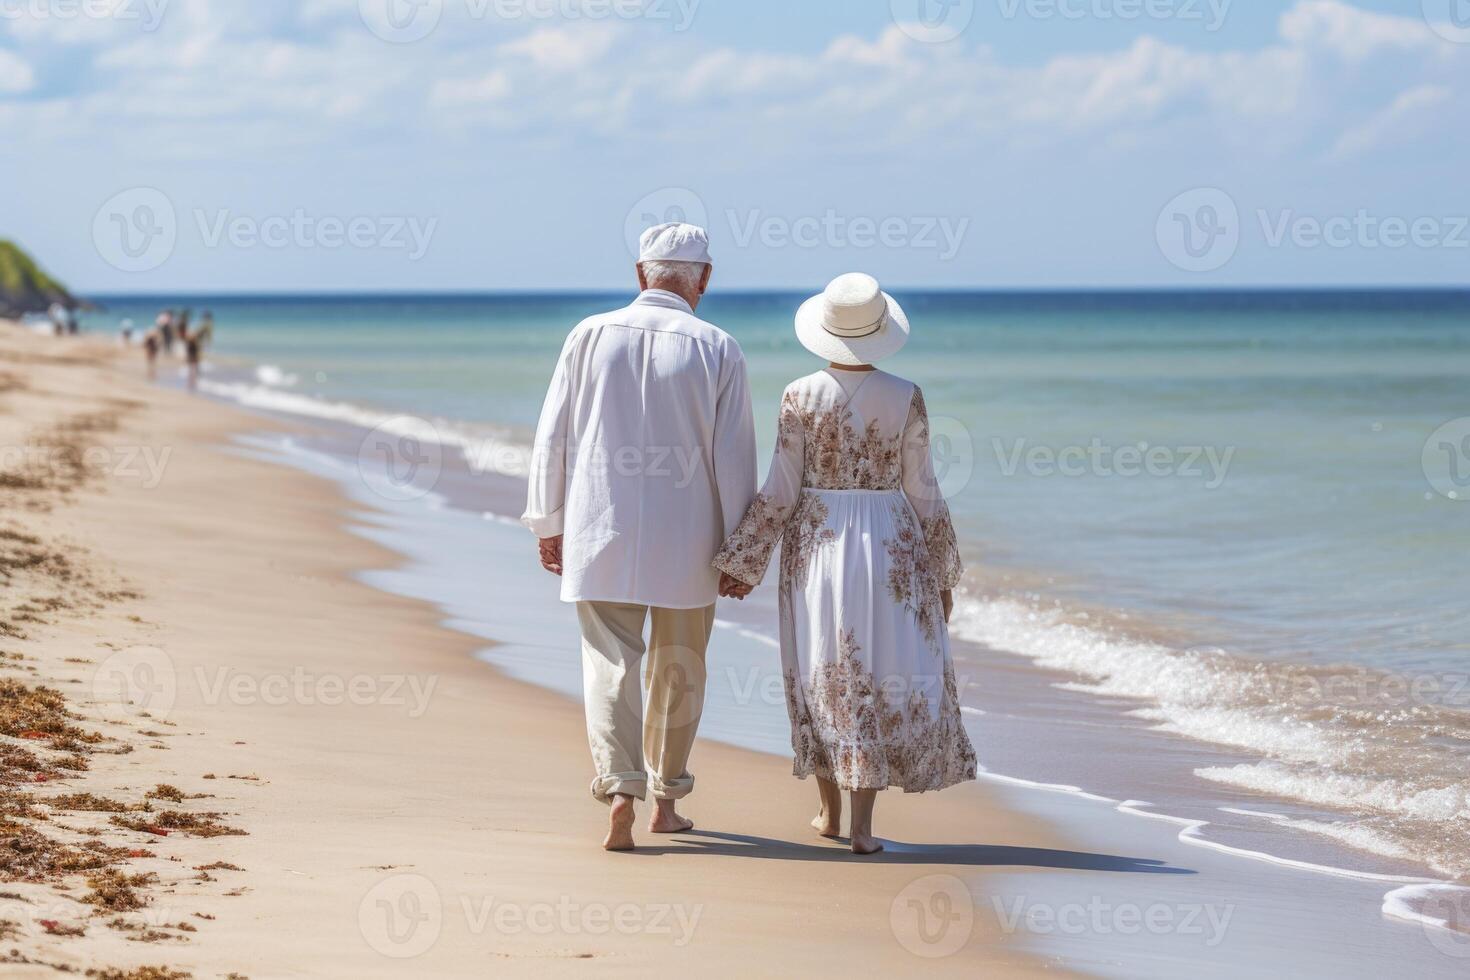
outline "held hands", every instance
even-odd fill
[[[559,535],[553,538],[541,539],[539,545],[540,560],[544,569],[560,577],[563,573],[563,536]],[[719,593],[722,597],[738,599],[742,601],[750,595],[754,588],[722,572],[719,585]]]
[[[754,587],[746,584],[722,571],[720,578],[719,589],[719,596],[727,598],[733,598],[742,601],[750,595]]]
[[[563,572],[563,536],[559,535],[553,538],[541,539],[539,547],[541,565],[548,571],[557,576],[561,576]]]
[[[563,536],[559,536],[540,540],[539,550],[541,564],[548,571],[557,576],[563,575]],[[744,601],[755,588],[722,571],[718,590],[721,597]],[[944,615],[946,623],[950,621],[954,607],[953,590],[944,590],[941,594]]]

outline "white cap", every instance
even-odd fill
[[[682,223],[667,223],[653,227],[644,232],[640,240],[639,262],[658,261],[678,261],[713,265],[710,254],[708,233],[701,227]]]

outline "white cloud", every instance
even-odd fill
[[[508,74],[504,70],[497,69],[477,78],[461,79],[442,79],[435,84],[430,97],[430,102],[439,107],[454,107],[472,104],[500,102],[511,93],[511,84]]]
[[[1332,157],[1343,158],[1374,150],[1394,140],[1409,140],[1422,135],[1423,129],[1435,120],[1437,110],[1451,100],[1454,92],[1444,85],[1421,85],[1402,93],[1388,106],[1361,123],[1350,128],[1343,133],[1333,148]]]
[[[33,88],[35,81],[33,70],[29,64],[16,55],[4,49],[0,49],[0,93],[15,94],[27,92]]]
[[[583,29],[563,28],[541,28],[522,38],[499,45],[496,51],[505,56],[528,58],[537,68],[548,71],[569,72],[583,69],[600,60],[618,39],[620,32],[611,25],[594,23]]]
[[[451,133],[468,139],[483,131],[534,131],[542,141],[630,141],[676,130],[682,139],[795,155],[812,146],[894,152],[952,142],[978,152],[1013,149],[1039,153],[1076,144],[1136,151],[1185,141],[1255,154],[1358,152],[1403,121],[1427,111],[1421,94],[1377,111],[1385,91],[1434,92],[1467,84],[1470,50],[1439,42],[1420,18],[1370,14],[1339,0],[1302,0],[1281,16],[1276,40],[1252,50],[1204,50],[1143,35],[1123,49],[1058,56],[1032,66],[1002,63],[984,46],[922,44],[892,25],[874,37],[837,36],[816,54],[709,45],[693,35],[635,30],[626,24],[588,20],[553,25],[466,21],[461,5],[449,4],[441,28],[416,44],[388,45],[370,36],[348,0],[313,0],[289,13],[208,0],[173,0],[159,33],[117,38],[96,53],[90,90],[55,94],[47,104],[65,108],[66,126],[106,130],[129,119],[123,139],[166,146],[179,122],[215,127],[211,145],[229,154],[235,133],[292,143],[340,143],[353,125]],[[18,60],[0,73],[12,92],[35,83],[30,66]],[[1451,99],[1434,103],[1452,126],[1466,111]],[[34,109],[36,125],[55,125],[55,116]]]
[[[1430,50],[1442,44],[1430,31],[1422,18],[1378,14],[1353,7],[1339,0],[1303,0],[1280,18],[1280,33],[1285,40],[1303,47],[1322,46],[1350,59],[1359,60],[1385,49],[1403,51]]]

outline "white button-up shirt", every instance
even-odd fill
[[[647,290],[628,308],[586,319],[569,336],[553,376],[536,437],[524,524],[541,539],[563,534],[563,601],[605,601],[684,609],[706,607],[717,600],[718,574],[710,564],[725,539],[739,524],[756,491],[757,465],[750,392],[743,352],[732,337],[696,317],[684,299],[663,290]]]

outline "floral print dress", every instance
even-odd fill
[[[950,514],[934,476],[929,449],[929,424],[922,392],[914,384],[882,371],[862,372],[830,368],[792,383],[783,396],[776,450],[767,482],[713,564],[748,585],[760,584],[778,542],[782,542],[779,588],[781,649],[797,776],[819,775],[848,790],[900,788],[908,792],[938,790],[976,777],[976,755],[962,723],[940,592],[956,586],[963,571]]]

